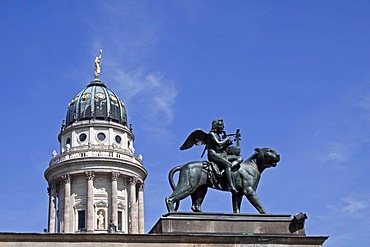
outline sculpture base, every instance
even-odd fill
[[[264,215],[258,214],[237,214],[215,213],[198,213],[177,212],[173,213],[168,213],[162,216],[148,234],[196,234],[237,235],[258,235],[262,234],[275,235],[297,235],[306,236],[304,226],[304,224],[297,224],[291,220],[290,215],[276,215],[268,214]]]

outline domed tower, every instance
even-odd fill
[[[134,136],[131,129],[127,125],[127,114],[124,104],[114,92],[107,88],[105,84],[99,79],[101,54],[95,60],[95,79],[74,97],[69,104],[65,121],[58,136],[60,144],[60,152],[53,151],[53,156],[44,174],[48,183],[49,203],[48,232],[53,233],[69,233],[88,232],[101,233],[114,231],[120,233],[144,233],[144,202],[143,197],[144,181],[148,173],[143,166],[141,154],[136,157],[134,147]]]

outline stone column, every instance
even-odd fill
[[[58,198],[57,202],[58,206],[57,213],[57,233],[61,233],[63,230],[62,226],[63,226],[64,223],[63,222],[62,212],[63,204],[64,203],[62,198],[64,198],[64,189],[62,189],[63,184],[62,182],[58,182],[57,187],[57,198]],[[64,213],[63,214],[64,216]]]
[[[136,186],[137,180],[134,178],[130,178],[129,182],[130,184],[130,201],[129,199],[130,205],[130,209],[129,214],[130,212],[130,216],[131,222],[130,220],[131,229],[130,233],[133,234],[137,234],[138,232],[138,213],[136,199]]]
[[[139,231],[140,234],[144,234],[145,229],[144,226],[144,183],[142,183],[139,185],[138,200],[138,207]]]
[[[55,181],[51,181],[49,184],[48,192],[49,196],[49,211],[48,228],[48,232],[51,233],[55,233],[56,217],[56,183]]]
[[[113,172],[111,173],[111,177],[112,185],[111,183],[112,191],[112,196],[111,200],[112,206],[111,205],[112,210],[111,214],[111,218],[115,226],[118,226],[118,202],[117,185],[117,181],[120,174],[119,172]]]
[[[89,172],[85,172],[85,173],[87,180],[87,194],[86,213],[86,218],[87,224],[86,228],[87,232],[93,232],[94,230],[94,210],[93,206],[94,196],[94,188],[93,181],[95,176],[93,171],[87,171]]]
[[[71,226],[71,207],[70,198],[71,192],[70,181],[71,179],[69,174],[65,174],[67,175],[62,176],[62,178],[64,181],[64,215],[63,219],[64,223],[63,232],[66,233],[72,233]]]

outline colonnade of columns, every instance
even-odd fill
[[[140,233],[140,234],[144,233],[144,198],[143,194],[144,188],[144,184],[142,183],[141,182],[138,186],[138,193],[136,193],[137,186],[138,180],[131,177],[129,181],[130,185],[130,202],[129,200],[130,206],[130,225],[131,233],[134,234]]]
[[[66,233],[73,233],[77,229],[72,229],[73,227],[71,213],[72,213],[71,196],[71,176],[67,174],[61,177],[62,179],[59,188],[64,187],[64,202],[63,206],[64,206],[63,214],[59,214],[62,218],[63,223],[60,229],[55,228],[57,222],[56,217],[57,212],[56,208],[57,188],[58,187],[56,181],[50,181],[48,190],[49,198],[49,206],[48,229],[49,233],[55,233],[58,231]],[[133,178],[129,178],[128,182],[129,186],[129,233],[134,234],[144,234],[144,184],[140,180]],[[95,175],[94,171],[89,171],[85,173],[87,180],[87,185],[86,218],[86,228],[87,232],[94,232],[94,181]],[[118,226],[118,185],[117,185],[120,174],[119,172],[113,172],[110,174],[111,182],[111,211],[109,216],[114,225]],[[58,193],[58,201],[63,200]],[[57,205],[60,211],[61,202]]]

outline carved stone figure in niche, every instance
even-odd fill
[[[102,211],[100,211],[97,217],[97,228],[100,229],[104,229],[104,217]]]

